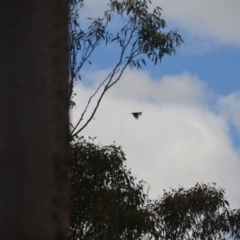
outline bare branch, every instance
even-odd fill
[[[110,73],[107,78],[100,84],[94,93],[89,99],[87,104],[79,120],[76,125],[73,129],[70,134],[72,136],[74,132],[81,122],[82,121],[85,114],[91,102],[91,101],[95,95],[96,95],[99,90],[101,86],[103,86],[106,81],[107,81],[110,76]],[[75,133],[74,136],[76,135]]]

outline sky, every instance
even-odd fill
[[[85,137],[97,137],[95,142],[103,145],[115,143],[122,146],[127,158],[127,165],[138,180],[145,179],[146,186],[150,186],[149,197],[155,199],[163,195],[163,189],[167,190],[181,186],[188,188],[193,186],[197,183],[209,183],[216,182],[218,187],[226,189],[226,197],[233,208],[240,208],[240,63],[240,17],[239,13],[240,1],[236,0],[227,1],[219,0],[183,0],[179,1],[167,0],[153,0],[150,9],[157,6],[162,7],[162,14],[170,30],[178,30],[185,43],[176,51],[176,55],[167,56],[163,58],[161,63],[156,65],[149,64],[139,70],[127,68],[120,81],[107,91],[93,120],[81,133]],[[83,80],[74,87],[77,94],[75,98],[76,106],[71,112],[71,123],[76,123],[84,109],[89,98],[100,83],[107,75],[114,65],[114,61],[117,59],[115,49],[108,49],[100,47],[89,60],[93,63],[82,70]],[[107,0],[87,0],[81,15],[82,19],[100,16],[106,8]],[[142,112],[142,116],[137,120],[132,117],[131,112]],[[88,110],[87,115],[94,108],[94,101]],[[119,23],[115,22],[115,28],[119,27]]]

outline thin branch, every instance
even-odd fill
[[[85,128],[92,119],[94,116],[100,103],[102,98],[107,90],[109,89],[109,85],[111,82],[114,75],[118,72],[119,72],[119,69],[117,69],[119,66],[122,60],[122,55],[118,63],[112,71],[107,77],[99,86],[93,95],[90,97],[86,107],[80,119],[74,128],[71,133],[72,138],[76,136],[80,131]],[[88,120],[82,128],[75,133],[74,132],[82,120],[92,99],[96,94],[100,88],[108,79],[109,78],[110,78],[101,95],[98,100],[97,104],[92,114]],[[126,63],[124,67],[124,69],[125,69],[128,63]],[[122,75],[123,71],[123,69],[120,74]]]
[[[124,71],[129,64],[129,59],[126,63],[121,70],[120,73],[117,78],[113,83],[112,80],[115,75],[119,70],[119,66],[121,65],[124,54],[132,39],[133,35],[136,30],[136,20],[127,42],[122,48],[122,49],[119,61],[118,62],[111,73],[109,73],[108,77],[102,82],[94,93],[89,99],[87,104],[79,120],[76,125],[71,132],[71,134],[72,138],[73,138],[86,127],[93,118],[98,108],[101,101],[107,90],[117,82],[121,77]],[[74,132],[79,125],[82,120],[83,120],[83,116],[84,116],[87,110],[92,99],[96,94],[102,85],[106,82],[109,77],[111,77],[110,78],[102,93],[99,98],[95,107],[91,115],[87,121],[78,131],[74,133]],[[111,83],[112,81],[112,85]]]
[[[80,119],[77,123],[76,126],[75,126],[70,134],[72,137],[72,135],[80,123],[82,121],[85,114],[93,97],[96,95],[102,85],[104,85],[104,84],[108,79],[109,77],[110,79],[108,83],[107,82],[107,87],[111,81],[112,76],[119,72],[119,70],[115,68],[115,69],[110,72],[106,78],[98,87],[94,93],[89,99],[87,104],[82,114]],[[75,137],[75,134],[74,135]]]
[[[109,85],[107,84],[104,89],[100,97],[99,98],[97,103],[92,114],[87,121],[77,132],[72,135],[72,139],[73,138],[87,126],[94,116],[96,112],[103,97],[106,92],[109,88]],[[124,70],[127,66],[129,63],[127,62],[122,69],[118,78],[118,80],[121,76]]]
[[[81,121],[82,121],[85,114],[87,110],[92,99],[97,93],[99,91],[100,87],[104,85],[104,84],[108,79],[110,77],[110,73],[107,78],[100,84],[94,93],[89,99],[87,104],[81,116],[81,117],[73,129],[70,134],[72,137],[72,135],[76,129],[79,125]],[[76,135],[75,133],[74,136]]]
[[[129,64],[129,62],[127,62],[124,66],[120,72],[120,73],[117,79],[109,85],[107,89],[111,88],[116,82],[118,82],[122,75],[124,70],[125,70],[125,69]]]

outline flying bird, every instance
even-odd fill
[[[142,112],[132,112],[134,113],[131,113],[137,120],[141,114],[142,116]]]

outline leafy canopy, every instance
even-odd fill
[[[153,217],[152,213],[146,208],[146,195],[143,191],[143,182],[136,183],[134,178],[126,167],[125,162],[125,155],[120,147],[114,145],[106,146],[100,146],[90,142],[83,140],[72,145],[71,154],[71,159],[70,176],[72,185],[71,196],[71,217],[69,233],[72,239],[135,239],[143,239],[142,236],[154,235],[155,231]]]
[[[128,240],[139,239],[167,239],[176,240],[189,239],[193,240],[210,239],[214,240],[231,238],[236,239],[240,239],[240,209],[236,210],[231,210],[227,201],[224,196],[225,191],[214,184],[197,184],[188,190],[181,187],[177,190],[165,191],[162,197],[156,200],[150,200],[144,190],[144,181],[137,182],[126,166],[126,160],[125,155],[121,148],[115,145],[104,146],[100,146],[86,140],[82,140],[72,145],[71,152],[71,159],[70,176],[72,185],[71,196],[71,218],[69,232],[69,236],[73,239],[87,240],[90,239],[123,239]]]

